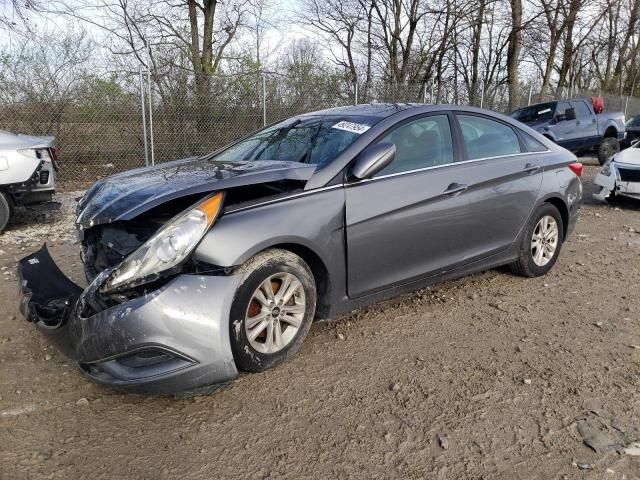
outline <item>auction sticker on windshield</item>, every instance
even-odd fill
[[[545,108],[547,109],[544,109],[540,111],[538,111],[538,115],[539,115],[551,112],[551,109],[549,108]]]
[[[334,128],[354,133],[361,134],[367,131],[371,126],[346,121],[342,121],[332,126]]]

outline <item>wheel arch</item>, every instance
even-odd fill
[[[604,134],[604,138],[618,138],[618,131],[615,125],[609,125],[606,129]]]
[[[313,249],[307,245],[291,241],[286,241],[282,242],[275,242],[267,246],[263,245],[258,249],[254,251],[246,253],[243,257],[243,262],[269,249],[280,249],[288,251],[296,255],[304,260],[311,270],[316,284],[317,298],[315,318],[322,318],[328,314],[331,304],[330,296],[331,290],[331,280],[329,270],[325,262],[319,254]]]
[[[567,231],[569,223],[569,209],[566,203],[562,198],[556,196],[552,196],[545,199],[543,203],[548,203],[556,207],[560,213],[563,224],[563,243],[566,239],[567,235]]]
[[[331,282],[328,268],[322,258],[314,250],[307,246],[297,243],[281,243],[272,246],[271,248],[280,248],[292,252],[304,260],[312,271],[316,285],[317,295],[316,318],[324,316],[329,311],[330,305],[330,292]]]

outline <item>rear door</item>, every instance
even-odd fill
[[[481,114],[472,113],[456,113],[455,117],[459,123],[464,151],[464,164],[458,176],[458,182],[467,185],[465,196],[469,206],[468,229],[472,239],[465,254],[464,260],[468,262],[480,259],[504,251],[514,242],[530,215],[535,205],[542,180],[542,156],[548,149],[532,137],[508,124]]]

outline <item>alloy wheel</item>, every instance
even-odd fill
[[[531,250],[533,261],[537,266],[542,267],[548,264],[552,259],[558,247],[558,240],[559,230],[557,222],[554,217],[545,214],[538,222],[533,232],[531,243]]]
[[[303,285],[297,277],[290,273],[282,272],[270,276],[260,284],[253,294],[247,308],[244,325],[247,338],[251,346],[258,352],[270,354],[278,352],[287,346],[294,338],[304,319],[306,304],[306,298]]]

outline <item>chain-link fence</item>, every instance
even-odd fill
[[[137,85],[127,89],[92,92],[93,96],[50,101],[35,101],[0,104],[0,129],[31,135],[55,135],[60,157],[59,189],[74,189],[81,188],[106,175],[152,163],[159,163],[212,151],[267,124],[304,112],[358,103],[381,102],[415,102],[475,105],[505,113],[509,110],[509,89],[506,83],[487,85],[480,82],[473,86],[448,82],[433,82],[401,85],[380,81],[354,83],[339,76],[323,76],[303,78],[274,75],[214,79],[210,95],[203,99],[194,95],[186,96],[178,101],[153,90],[150,109],[147,94],[143,100]],[[640,99],[591,91],[575,91],[572,96],[603,96],[606,110],[623,110],[628,117],[640,113]],[[521,85],[521,106],[568,95],[539,95],[540,87],[534,83]],[[149,87],[144,80],[140,85],[146,94]]]

